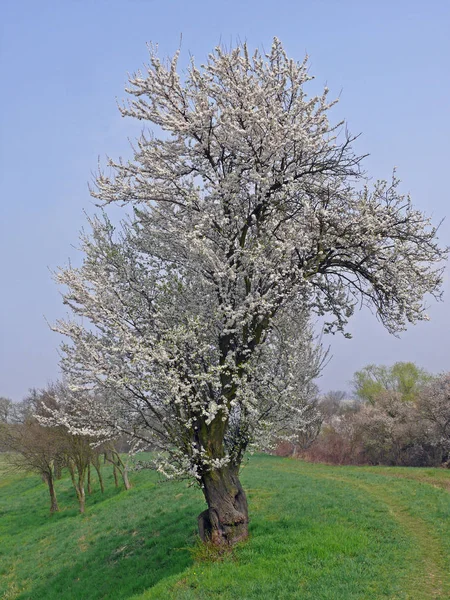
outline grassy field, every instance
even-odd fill
[[[215,562],[207,559],[196,541],[196,516],[204,508],[201,492],[182,483],[160,482],[157,474],[148,471],[132,474],[133,490],[115,490],[110,472],[105,495],[97,490],[88,498],[86,515],[78,515],[75,497],[67,478],[57,483],[61,512],[49,517],[46,487],[37,477],[0,472],[0,599],[8,600],[172,599],[176,600],[201,599],[243,600],[247,599],[368,600],[381,598],[425,600],[435,598],[450,599],[450,472],[432,469],[341,467],[308,464],[293,460],[260,455],[251,458],[241,474],[248,494],[251,514],[250,539],[225,558]]]

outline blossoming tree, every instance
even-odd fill
[[[116,232],[106,216],[91,220],[92,234],[83,236],[84,265],[61,270],[57,279],[66,286],[65,301],[79,318],[59,323],[56,328],[71,339],[64,347],[63,366],[72,384],[73,398],[83,409],[70,411],[72,428],[109,436],[118,430],[160,449],[159,466],[168,475],[190,474],[201,484],[208,508],[199,518],[200,533],[218,544],[231,544],[246,537],[248,518],[246,496],[239,480],[239,466],[250,441],[288,432],[288,425],[305,428],[312,420],[307,401],[323,357],[314,346],[308,323],[308,314],[331,315],[326,324],[327,331],[343,331],[356,303],[370,304],[390,333],[424,318],[423,295],[439,295],[445,250],[439,249],[431,222],[398,191],[398,181],[379,181],[369,190],[359,166],[362,158],[354,154],[350,136],[341,136],[342,122],[332,126],[328,119],[328,90],[313,98],[304,91],[310,78],[306,63],[290,60],[276,38],[268,54],[250,53],[245,45],[226,51],[218,47],[200,68],[192,61],[184,75],[177,71],[178,54],[165,63],[151,47],[148,70],[130,77],[130,102],[120,109],[122,114],[154,126],[154,134],[142,133],[130,161],[109,162],[109,174],[99,173],[92,194],[101,204],[118,203],[132,206],[132,217]]]

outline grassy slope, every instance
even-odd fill
[[[80,516],[67,478],[57,484],[62,511],[50,518],[45,487],[37,477],[0,474],[0,599],[5,600],[175,599],[244,599],[366,600],[382,598],[409,599],[450,598],[450,473],[444,470],[352,467],[332,467],[267,456],[255,456],[243,470],[242,478],[249,497],[251,516],[251,539],[223,561],[214,563],[194,561],[191,549],[195,542],[196,515],[204,508],[200,492],[181,483],[159,483],[156,473],[142,472],[133,475],[134,488],[128,492],[114,490],[110,473],[105,496],[96,491],[89,499],[86,515]]]

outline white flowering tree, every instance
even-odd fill
[[[434,447],[440,455],[441,463],[443,459],[449,467],[450,465],[450,373],[444,373],[433,379],[421,389],[417,402],[417,406],[420,417],[424,422],[427,428],[428,437]]]
[[[63,366],[72,384],[74,400],[84,405],[70,426],[108,436],[119,430],[160,449],[160,469],[171,475],[189,474],[202,485],[208,507],[199,520],[201,534],[218,544],[231,544],[247,536],[247,502],[238,475],[243,453],[252,439],[287,432],[287,418],[301,426],[308,426],[308,389],[321,364],[320,352],[314,351],[307,319],[309,311],[330,316],[325,328],[342,332],[358,301],[372,306],[383,324],[393,333],[425,317],[423,302],[424,294],[440,295],[442,251],[436,243],[436,231],[425,216],[411,206],[410,198],[398,194],[398,180],[377,182],[371,189],[359,183],[361,158],[353,154],[350,136],[339,137],[342,123],[331,125],[327,116],[332,105],[326,93],[308,98],[305,89],[310,78],[306,62],[298,63],[288,58],[280,42],[275,39],[269,53],[249,55],[246,45],[227,51],[217,47],[201,68],[192,63],[182,76],[177,69],[178,54],[164,63],[151,47],[148,70],[130,78],[131,101],[121,109],[122,114],[154,126],[155,135],[143,133],[137,142],[132,161],[109,162],[109,174],[99,173],[92,194],[101,204],[118,203],[132,206],[132,217],[117,233],[106,217],[92,220],[92,235],[83,237],[84,266],[62,270],[57,279],[66,286],[65,301],[80,319],[58,323],[57,329],[71,339],[64,349]]]

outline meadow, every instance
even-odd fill
[[[225,556],[219,556],[198,543],[195,517],[205,508],[201,492],[185,482],[164,482],[156,472],[142,471],[131,474],[133,489],[114,489],[111,471],[106,470],[106,492],[102,495],[97,485],[88,500],[85,515],[78,514],[76,498],[68,476],[56,483],[61,511],[50,517],[46,487],[37,476],[8,472],[3,463],[0,473],[0,599],[5,600],[151,600],[155,599],[288,600],[346,600],[450,598],[450,472],[443,469],[329,466],[264,455],[249,457],[242,471],[242,481],[248,494],[250,509],[250,539]]]

